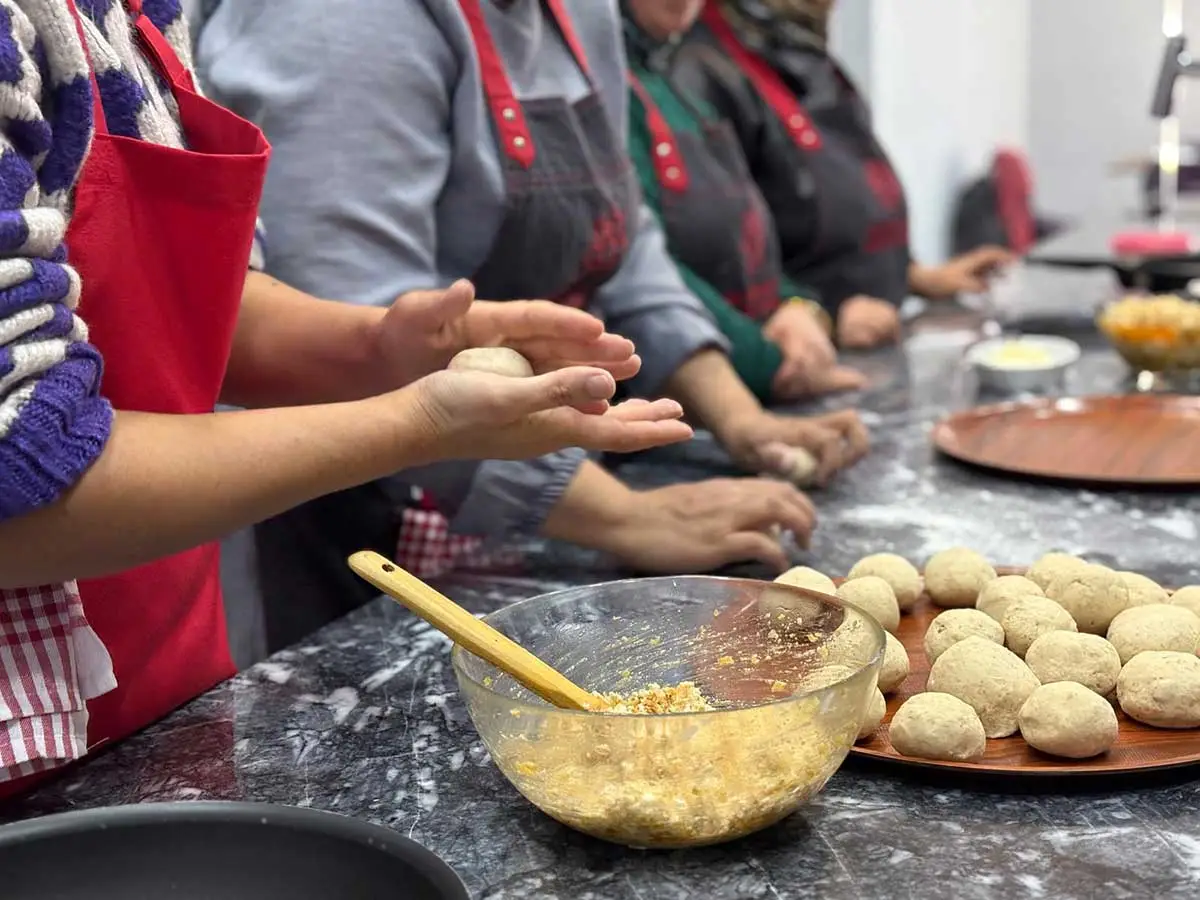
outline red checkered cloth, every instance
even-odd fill
[[[515,565],[520,561],[520,555],[511,551],[485,549],[485,541],[482,537],[451,534],[448,518],[437,509],[436,502],[426,492],[413,488],[413,503],[402,511],[395,560],[401,567],[420,578],[433,578],[455,569],[463,568],[492,570]]]
[[[60,766],[82,756],[86,751],[87,701],[116,687],[111,659],[97,635],[88,624],[76,585],[72,582],[64,585],[0,591],[0,783]]]

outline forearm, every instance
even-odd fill
[[[544,537],[568,542],[593,549],[609,550],[606,535],[617,525],[624,521],[634,504],[635,493],[610,473],[592,460],[582,462],[558,503],[552,508],[543,525],[542,533]]]
[[[385,309],[317,299],[264,274],[248,272],[228,368],[220,399],[225,404],[255,408],[349,401],[373,395],[394,386],[381,384],[375,330],[385,313]]]
[[[0,588],[61,582],[119,571],[204,543],[323,494],[361,484],[421,460],[423,436],[419,430],[405,432],[404,421],[419,421],[400,401],[392,397],[383,401],[190,416],[118,413],[104,452],[75,486],[49,507],[0,523]]]
[[[737,421],[762,412],[761,404],[736,374],[725,354],[716,350],[705,350],[693,356],[677,369],[667,384],[668,395],[682,404],[688,416],[713,432],[716,437],[724,443],[729,436],[729,431]]]

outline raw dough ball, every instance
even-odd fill
[[[1077,632],[1077,626],[1068,612],[1057,603],[1044,597],[1029,596],[1017,600],[1008,607],[1001,622],[1007,646],[1017,655],[1023,658],[1031,645],[1041,635],[1053,631]]]
[[[1044,596],[1043,588],[1024,576],[1012,575],[1005,575],[988,582],[982,588],[975,604],[976,608],[990,616],[998,622],[1002,620],[1004,612],[1012,601],[1025,596]]]
[[[1117,682],[1117,696],[1122,710],[1133,719],[1155,727],[1170,728],[1190,728],[1200,726],[1200,658],[1190,654],[1166,651],[1148,651],[1137,655],[1123,668]]]
[[[986,583],[996,578],[996,572],[983,556],[974,551],[964,548],[953,548],[933,554],[925,566],[925,579],[926,589],[934,603],[947,608],[974,607],[981,590]]]
[[[1117,614],[1128,606],[1129,594],[1125,583],[1114,571],[1102,566],[1090,564],[1069,569],[1054,579],[1046,590],[1047,596],[1060,604],[1074,619],[1079,631],[1103,635]]]
[[[1162,603],[1129,608],[1115,617],[1107,631],[1107,639],[1115,648],[1120,656],[1122,664],[1126,664],[1139,653],[1145,651],[1173,651],[1195,654],[1200,643],[1200,617],[1183,607]]]
[[[461,351],[451,359],[448,368],[454,370],[468,370],[485,372],[504,376],[521,378],[534,376],[534,369],[527,359],[517,351],[504,347],[492,347],[490,348],[471,348]]]
[[[969,761],[982,757],[986,748],[986,735],[980,718],[972,707],[956,697],[944,693],[928,692],[912,696],[898,709],[889,726],[889,738],[894,749],[903,755],[931,759]]]
[[[807,589],[830,595],[836,595],[837,590],[833,581],[827,576],[809,567],[799,566],[791,569],[774,579],[775,583],[785,584]]]
[[[1128,594],[1128,608],[1153,604],[1164,604],[1168,602],[1169,595],[1167,591],[1146,576],[1134,572],[1118,571],[1117,574],[1126,586]]]
[[[790,464],[786,473],[787,479],[799,487],[809,487],[814,483],[817,472],[818,464],[817,460],[809,451],[802,447],[791,447],[791,457]]]
[[[876,576],[867,576],[845,582],[836,589],[836,595],[841,599],[856,606],[871,616],[888,632],[895,633],[899,625],[900,611],[894,592],[887,582]]]
[[[857,739],[862,740],[871,737],[882,722],[886,714],[886,701],[879,689],[875,689],[872,694],[866,714]]]
[[[930,669],[927,690],[952,694],[970,705],[978,714],[988,738],[1009,737],[1017,731],[1019,711],[1029,696],[1040,684],[1037,678],[1019,657],[999,644],[980,637],[970,637],[955,644],[941,655]]]
[[[1200,586],[1188,586],[1179,589],[1172,595],[1168,601],[1169,605],[1180,606],[1190,610],[1200,617]]]
[[[910,671],[910,661],[906,650],[899,640],[887,632],[885,643],[885,652],[881,663],[878,680],[878,687],[883,694],[890,694],[901,686],[908,676]]]
[[[1020,734],[1030,746],[1047,754],[1074,759],[1090,758],[1108,751],[1118,739],[1118,722],[1115,712],[1107,700],[1078,683],[1066,681],[1042,685],[1033,692],[1019,711]]]
[[[1121,668],[1121,660],[1115,648],[1101,636],[1064,631],[1050,631],[1035,639],[1025,655],[1025,662],[1044,685],[1056,682],[1077,682],[1103,697],[1109,696],[1115,687]]]
[[[986,614],[974,609],[953,609],[944,611],[934,618],[927,629],[924,639],[924,647],[927,659],[932,664],[953,645],[970,637],[980,637],[997,644],[1004,644],[1004,631],[1000,624]]]
[[[1041,587],[1043,591],[1047,591],[1050,583],[1057,577],[1073,569],[1087,565],[1086,561],[1065,553],[1052,552],[1044,555],[1035,562],[1026,573],[1026,577]]]
[[[879,553],[865,557],[857,562],[850,570],[846,580],[853,580],[869,576],[876,576],[881,578],[891,586],[901,611],[912,609],[922,593],[921,577],[917,569],[904,558],[892,553]]]

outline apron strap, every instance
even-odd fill
[[[577,64],[586,76],[591,80],[591,74],[585,51],[579,39],[569,15],[566,10],[562,0],[545,0],[546,5],[557,25]]]
[[[521,105],[516,97],[502,59],[487,26],[480,0],[458,0],[472,35],[487,101],[500,139],[501,149],[506,156],[526,169],[531,167],[536,157],[536,151]]]
[[[627,78],[631,89],[643,107],[651,140],[650,150],[658,183],[663,190],[679,193],[685,192],[689,185],[689,177],[685,163],[672,130],[646,89],[633,72],[627,72]]]
[[[701,20],[712,32],[725,51],[747,77],[784,125],[796,146],[804,151],[813,152],[822,148],[822,138],[802,105],[775,70],[761,57],[751,52],[743,45],[726,19],[718,3],[708,2],[702,12]]]
[[[74,21],[75,27],[80,40],[87,68],[91,91],[93,112],[93,128],[96,134],[104,135],[108,134],[107,124],[96,76],[95,67],[92,60],[82,19],[74,0],[66,0],[68,10]]]
[[[195,94],[195,86],[192,76],[175,51],[159,29],[143,12],[143,0],[124,0],[125,6],[134,19],[134,26],[143,49],[152,64],[171,86],[175,92],[181,89]]]

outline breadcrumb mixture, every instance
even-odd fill
[[[593,693],[603,704],[597,711],[612,714],[638,714],[653,715],[673,713],[686,713],[710,711],[716,709],[703,695],[693,682],[683,682],[677,685],[667,685],[651,684],[642,689],[626,693]]]

